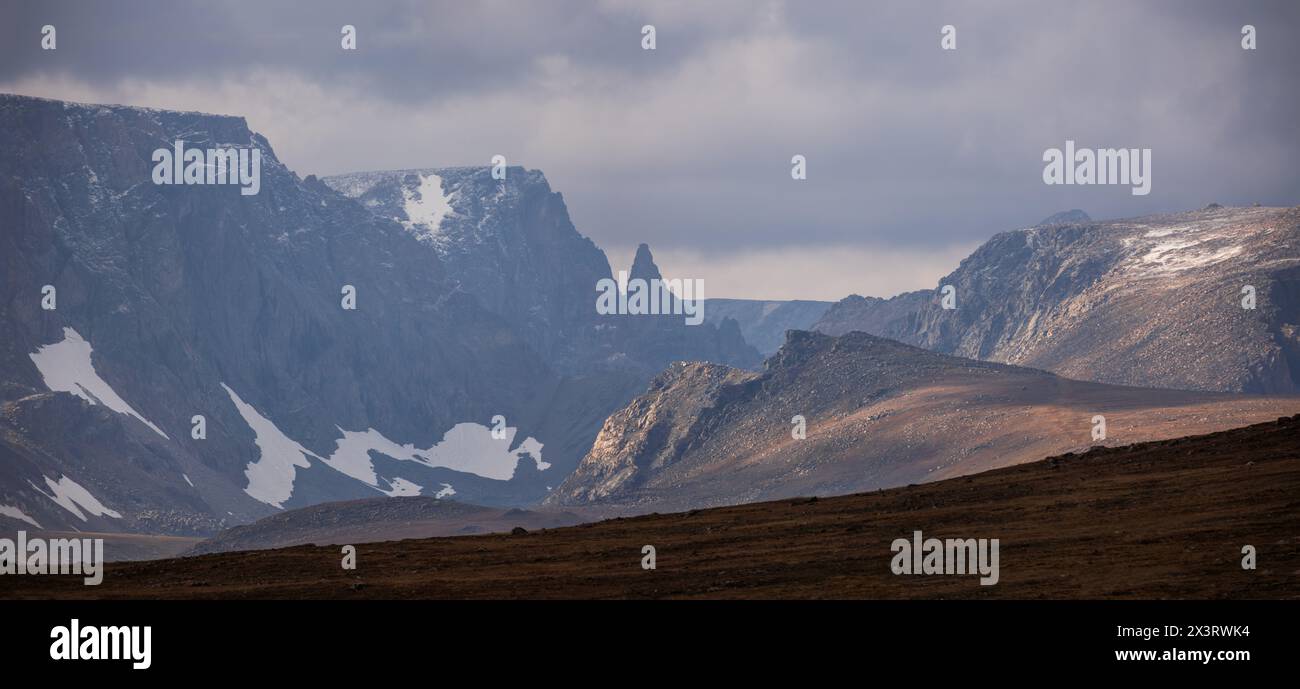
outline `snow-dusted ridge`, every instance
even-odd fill
[[[20,102],[24,100],[57,104],[68,110],[76,109],[91,111],[116,110],[144,113],[151,115],[183,116],[230,119],[246,124],[246,117],[232,114],[166,109],[110,103],[91,103],[10,93],[0,93],[0,102],[11,100]]]

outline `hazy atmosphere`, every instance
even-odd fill
[[[1125,217],[1221,204],[1290,206],[1300,202],[1296,27],[1300,8],[1293,2],[1033,3],[902,2],[868,7],[860,2],[504,2],[314,3],[310,10],[263,0],[181,8],[169,2],[98,3],[48,2],[6,8],[0,54],[0,92],[242,115],[299,175],[488,163],[493,154],[545,172],[553,188],[563,193],[576,226],[623,268],[639,242],[649,243],[666,275],[705,278],[709,297],[837,299],[851,292],[880,296],[930,286],[991,234],[1028,225],[1062,209],[1082,208],[1095,218]],[[1085,147],[1152,148],[1151,194],[1135,197],[1126,186],[1047,186],[1042,182],[1043,152],[1070,139]],[[58,25],[59,50],[40,50],[39,27]],[[357,51],[339,51],[340,25],[357,26]],[[1259,26],[1259,49],[1241,50],[1240,26]],[[807,157],[807,181],[791,180],[791,156]],[[955,25],[957,50],[940,50],[940,28]],[[641,50],[641,26],[657,28],[657,50]]]
[[[727,639],[761,660],[727,666],[860,667],[864,647],[905,680],[946,663],[996,672],[1041,657],[1072,677],[1098,668],[1117,675],[1293,670],[1300,568],[1300,61],[1298,0],[0,0],[0,601],[0,647],[8,664],[52,676],[65,670],[246,683],[249,666],[273,681],[375,675],[376,661],[429,663],[482,656],[484,641],[520,635],[577,642],[572,664],[583,677],[625,676],[629,667],[692,671]],[[526,669],[555,666],[557,644],[514,643],[489,670]],[[596,600],[637,600],[637,616],[603,612]],[[429,634],[384,633],[410,619],[434,620]],[[820,601],[811,606],[744,607],[747,600]],[[555,600],[562,613],[538,616],[531,600]],[[873,621],[846,637],[845,616]]]

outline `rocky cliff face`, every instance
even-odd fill
[[[578,463],[607,414],[625,404],[653,373],[674,359],[707,358],[744,366],[759,360],[734,327],[687,327],[677,318],[600,317],[594,309],[596,280],[611,275],[605,255],[571,226],[562,200],[538,172],[511,168],[505,181],[491,180],[488,168],[369,173],[330,181],[356,201],[313,177],[301,179],[277,160],[272,147],[240,118],[3,96],[0,100],[0,213],[5,270],[0,305],[6,336],[0,344],[0,448],[8,467],[0,476],[0,518],[5,526],[204,533],[286,508],[380,494],[450,496],[493,506],[536,502]],[[246,195],[234,186],[154,184],[153,152],[179,141],[189,148],[256,148],[262,156],[259,193]],[[42,308],[46,288],[54,288],[54,310]],[[207,437],[191,436],[199,416]]]
[[[446,266],[450,280],[514,326],[553,367],[566,374],[587,375],[610,370],[633,372],[644,382],[674,360],[707,360],[743,367],[758,366],[762,356],[745,342],[735,325],[718,321],[694,326],[686,325],[680,316],[635,316],[603,315],[596,312],[597,282],[614,276],[605,253],[577,231],[570,220],[561,194],[552,191],[542,172],[511,166],[502,180],[493,179],[489,167],[351,173],[325,178],[325,183],[359,202],[377,216],[399,222]],[[629,271],[631,278],[661,277],[648,247],[642,244]]]
[[[1273,398],[1123,387],[1069,380],[1038,370],[950,357],[862,333],[836,337],[792,330],[785,345],[757,373],[709,364],[678,364],[663,372],[643,395],[608,419],[588,455],[548,502],[563,505],[600,504],[646,510],[682,509],[805,495],[832,495],[902,485],[976,472],[1104,444],[1121,444],[1226,429],[1300,411],[1300,398]],[[1105,417],[1106,438],[1093,440],[1098,415]],[[804,438],[796,437],[799,425],[802,416]]]
[[[537,352],[568,372],[585,369],[595,323],[594,297],[595,282],[611,273],[606,257],[589,239],[580,235],[569,220],[562,196],[552,191],[541,172],[512,166],[503,180],[492,180],[490,167],[359,173],[326,178],[322,181],[359,202],[377,216],[399,223],[441,260],[453,282],[515,326]]]
[[[0,345],[0,526],[201,534],[287,508],[378,494],[448,496],[493,506],[536,502],[577,464],[608,413],[624,405],[669,358],[756,356],[741,340],[699,330],[637,359],[623,341],[603,335],[594,313],[594,276],[610,273],[602,253],[573,230],[558,194],[551,193],[540,173],[511,169],[512,185],[485,186],[484,170],[441,171],[450,182],[451,207],[438,206],[428,174],[408,176],[420,195],[406,198],[404,185],[386,189],[402,200],[401,213],[377,212],[384,189],[358,203],[313,177],[300,178],[278,160],[268,141],[249,130],[243,118],[0,96],[0,317],[5,333]],[[257,149],[261,155],[259,192],[244,195],[236,185],[155,185],[152,155],[182,139],[186,148]],[[193,437],[200,422],[207,437]]]
[[[313,178],[300,179],[279,162],[267,140],[249,131],[241,118],[76,104],[9,96],[0,98],[0,201],[4,270],[0,309],[6,332],[0,351],[7,452],[22,465],[0,476],[0,502],[48,527],[85,525],[73,510],[60,509],[49,485],[68,478],[135,527],[167,530],[207,527],[325,499],[444,490],[488,502],[534,500],[545,492],[549,459],[535,435],[546,422],[543,410],[562,382],[511,325],[461,291],[401,224],[378,218]],[[237,187],[153,184],[151,154],[183,138],[188,147],[256,147],[262,154],[260,193],[242,196]],[[495,440],[487,430],[494,415],[505,416],[509,440]],[[55,310],[41,308],[45,285],[58,289]],[[342,308],[345,285],[356,289],[356,310]],[[207,438],[191,438],[194,416],[204,417]],[[154,524],[137,523],[154,514],[171,514]]]
[[[1199,211],[1119,221],[1052,224],[999,234],[982,246],[939,284],[953,286],[956,309],[945,310],[938,290],[913,293],[887,300],[850,298],[834,306],[814,328],[833,335],[858,329],[949,354],[1047,369],[1072,378],[1131,385],[1219,391],[1292,392],[1300,390],[1300,208],[1213,208]],[[1252,310],[1242,306],[1246,286],[1252,287],[1257,306]]]

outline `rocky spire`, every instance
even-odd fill
[[[641,243],[638,247],[629,275],[630,279],[642,278],[647,280],[654,279],[661,279],[662,276],[658,267],[654,262],[651,252],[647,244]]]

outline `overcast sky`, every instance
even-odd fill
[[[1124,217],[1226,204],[1300,205],[1300,2],[1272,2],[941,2],[661,0],[434,2],[232,1],[0,2],[0,92],[243,115],[299,175],[381,169],[486,164],[494,154],[545,172],[554,189],[563,193],[577,229],[606,249],[618,270],[641,241],[650,245],[667,277],[705,278],[707,296],[836,299],[852,292],[880,296],[930,286],[987,237],[1077,206],[1096,218]],[[1152,192],[1134,197],[1128,187],[1046,186],[1042,181],[1043,151],[1071,139],[1088,148],[1152,148]],[[340,49],[340,26],[357,26],[358,50]],[[40,50],[40,28],[57,26],[57,51]],[[791,180],[790,158],[807,156],[808,180]],[[1257,27],[1258,50],[1241,49],[1241,25]],[[643,24],[657,26],[657,51],[641,50]],[[957,50],[940,49],[940,28],[955,25]]]

